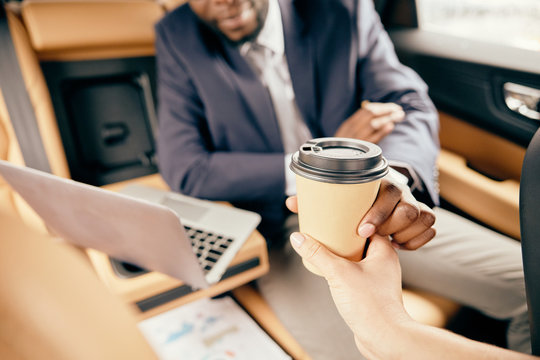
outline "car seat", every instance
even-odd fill
[[[72,247],[27,227],[22,221],[11,214],[0,212],[0,227],[2,231],[2,240],[0,244],[0,335],[0,359],[104,359],[156,359],[157,357],[138,329],[132,310],[112,295],[98,279],[85,258]]]
[[[531,332],[532,352],[535,355],[540,355],[540,241],[540,131],[537,131],[529,145],[525,156],[521,178],[520,193],[520,220],[522,252],[528,307]]]

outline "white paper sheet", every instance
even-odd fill
[[[224,297],[216,300],[204,299],[190,303],[140,322],[139,327],[161,360],[216,360],[245,359],[272,360],[291,359],[259,326],[231,297]]]

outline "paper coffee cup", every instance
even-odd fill
[[[377,145],[364,141],[345,138],[318,138],[307,142],[293,155],[290,168],[296,175],[299,223],[300,231],[309,235],[324,245],[336,254],[354,261],[362,260],[366,239],[356,235],[359,222],[372,205],[377,195],[381,180],[388,172],[388,163],[382,155],[382,150]],[[316,274],[321,275],[316,268],[304,262],[307,269]]]

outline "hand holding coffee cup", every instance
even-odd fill
[[[321,138],[306,142],[293,157],[290,168],[296,173],[297,187],[297,198],[289,198],[287,204],[292,211],[299,213],[300,231],[309,235],[323,244],[333,252],[352,261],[358,261],[362,258],[366,239],[376,233],[385,236],[392,235],[394,246],[406,249],[416,249],[432,239],[436,232],[432,227],[435,217],[431,209],[415,200],[408,187],[387,176],[388,166],[378,145],[359,140],[340,138]],[[318,275],[318,271],[308,264],[304,263],[309,270]]]

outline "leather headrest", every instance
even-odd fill
[[[154,36],[154,25],[164,14],[163,8],[154,1],[137,0],[125,1],[120,0],[104,1],[83,1],[27,1],[22,4],[22,16],[35,50],[42,59],[57,56],[62,53],[71,53],[79,51],[101,51],[109,49],[135,49],[141,52],[153,52]]]

